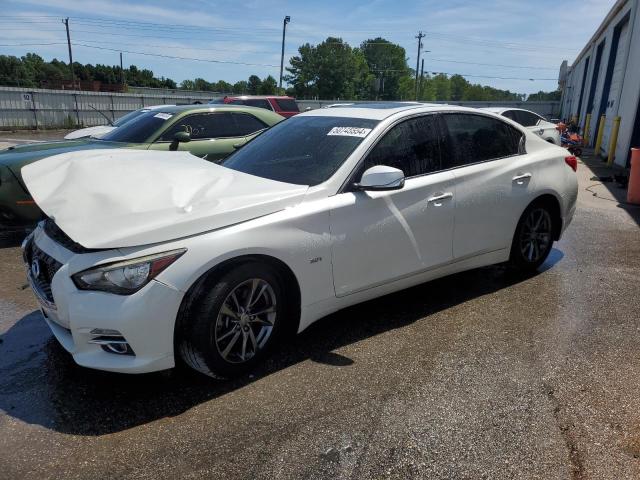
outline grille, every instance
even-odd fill
[[[24,255],[27,266],[30,269],[34,261],[37,260],[41,271],[37,277],[34,276],[31,270],[29,272],[30,277],[34,285],[42,296],[52,303],[54,302],[51,290],[51,285],[52,279],[56,272],[61,268],[62,264],[38,248],[32,239],[25,249]]]
[[[47,236],[65,248],[75,253],[84,253],[92,251],[75,242],[64,233],[55,223],[52,219],[46,218],[44,222],[44,230]]]

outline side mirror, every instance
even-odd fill
[[[191,138],[189,133],[185,131],[180,131],[175,133],[172,143],[170,145],[169,150],[172,151],[176,151],[178,147],[179,143],[183,143],[190,142]]]
[[[365,170],[359,183],[354,184],[354,186],[357,190],[368,191],[366,190],[377,191],[398,190],[404,187],[405,179],[403,171],[393,167],[382,165],[378,165]]]

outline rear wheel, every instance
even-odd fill
[[[521,270],[528,271],[534,271],[545,261],[551,250],[553,242],[553,221],[552,214],[545,204],[540,203],[531,205],[527,208],[518,222],[511,247],[510,260],[511,265]]]
[[[269,265],[256,262],[251,262],[240,265],[223,275],[193,301],[182,327],[178,344],[181,357],[191,367],[207,375],[218,378],[229,378],[249,371],[268,354],[281,335],[286,321],[286,294],[278,271]]]

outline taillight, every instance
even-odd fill
[[[566,157],[565,158],[565,163],[571,167],[574,172],[578,171],[577,170],[577,157],[575,156],[568,156]]]

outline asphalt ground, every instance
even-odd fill
[[[601,171],[597,161],[579,165],[580,191],[576,218],[537,275],[517,276],[500,266],[478,269],[435,281],[350,308],[319,321],[279,351],[252,375],[230,382],[215,381],[184,370],[138,376],[102,373],[78,367],[50,334],[26,285],[16,234],[0,238],[0,479],[176,478],[237,478],[241,479],[412,478],[639,479],[640,475],[640,209],[618,203],[623,191],[590,178]]]

